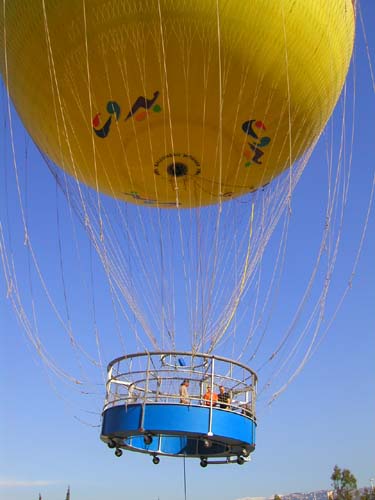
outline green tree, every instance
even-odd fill
[[[279,495],[275,494],[274,496],[274,500],[281,500],[281,497]]]
[[[357,487],[357,481],[354,475],[347,469],[340,469],[336,464],[333,471],[331,477],[332,483],[334,490],[334,496],[335,500],[352,500],[353,494]]]

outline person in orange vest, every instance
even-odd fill
[[[212,406],[216,406],[218,401],[218,396],[216,393],[212,392],[211,391],[211,386],[207,386],[207,388],[206,392],[203,397],[203,401],[204,405],[209,406],[211,405],[211,400],[212,402]]]

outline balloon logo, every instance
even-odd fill
[[[148,99],[143,96],[139,96],[134,103],[124,121],[126,121],[133,117],[137,121],[143,121],[148,115],[148,110],[151,109],[158,114],[161,110],[161,106],[155,103],[159,96],[159,91],[155,91],[152,99]],[[106,109],[110,116],[105,122],[103,126],[100,129],[101,122],[100,117],[101,113],[96,114],[93,119],[93,129],[96,135],[100,138],[105,138],[108,136],[112,122],[113,116],[118,123],[120,117],[121,111],[120,105],[114,101],[109,101],[107,104]]]
[[[269,145],[271,141],[270,137],[262,136],[264,137],[259,137],[257,133],[254,129],[254,127],[260,130],[266,130],[266,127],[263,122],[252,119],[254,120],[245,121],[242,125],[242,130],[254,140],[250,144],[248,142],[249,150],[245,150],[244,154],[247,160],[244,167],[249,167],[253,164],[261,165],[263,163],[260,160],[264,154],[263,148]]]

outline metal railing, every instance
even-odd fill
[[[113,406],[139,404],[185,404],[210,407],[212,417],[212,409],[240,413],[248,418],[255,419],[256,392],[257,376],[255,372],[245,365],[223,357],[199,353],[183,352],[157,352],[130,354],[113,360],[108,366],[108,375],[106,385],[106,398],[103,411]],[[184,399],[181,395],[180,389],[184,381],[188,381],[186,402],[182,403]],[[220,387],[224,387],[224,396],[220,396]],[[207,388],[211,389],[211,396],[207,396]]]

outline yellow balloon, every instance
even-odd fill
[[[317,139],[334,108],[346,77],[353,47],[355,18],[352,0],[89,0],[27,0],[12,0],[5,3],[5,12],[1,9],[0,68],[18,112],[33,139],[49,158],[74,177],[92,187],[119,199],[150,206],[169,207],[191,207],[215,203],[251,192],[267,184],[293,163]]]

